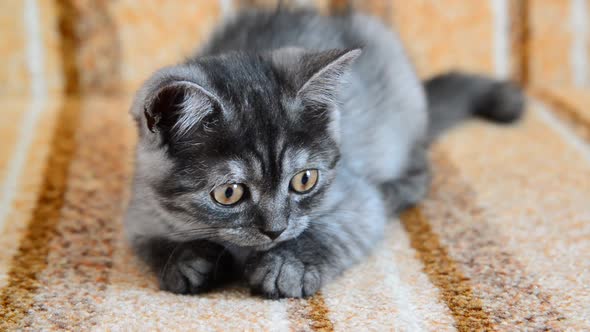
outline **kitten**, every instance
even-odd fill
[[[427,191],[430,177],[426,149],[429,142],[445,129],[469,115],[477,115],[500,122],[509,122],[518,118],[523,109],[523,96],[516,86],[484,77],[455,73],[442,75],[423,84],[416,75],[397,36],[376,20],[359,14],[324,17],[309,11],[280,11],[243,12],[219,29],[198,55],[180,64],[157,71],[137,93],[131,110],[139,130],[133,195],[126,218],[126,229],[133,247],[158,275],[161,288],[176,293],[200,293],[229,279],[244,278],[253,291],[269,298],[310,296],[351,265],[362,260],[382,237],[387,218],[422,200]]]

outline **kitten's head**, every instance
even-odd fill
[[[237,246],[265,248],[297,236],[308,226],[332,181],[339,156],[339,114],[337,98],[344,76],[360,50],[338,50],[315,52],[287,48],[259,54],[234,53],[201,58],[179,66],[164,69],[156,73],[138,93],[132,111],[139,127],[140,137],[136,177],[157,201],[162,210],[160,217],[169,231],[168,237],[181,240],[205,238]]]

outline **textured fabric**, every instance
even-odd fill
[[[34,75],[43,79],[49,93],[76,92],[108,94],[122,90],[132,92],[155,70],[192,54],[199,43],[205,41],[217,23],[225,17],[231,17],[237,10],[254,6],[276,8],[278,0],[123,0],[111,1],[89,0],[0,0],[0,96],[27,96],[34,82],[29,66],[30,56],[39,57]],[[458,68],[482,73],[495,74],[536,85],[572,85],[589,88],[590,84],[590,0],[412,0],[282,0],[286,6],[312,6],[324,13],[345,11],[351,9],[375,15],[387,24],[395,27],[406,46],[421,77],[430,77],[442,71]],[[34,39],[42,46],[34,52],[29,51]]]
[[[251,296],[245,287],[239,284],[201,296],[180,296],[159,291],[154,277],[133,255],[123,237],[121,219],[129,196],[135,129],[126,111],[130,98],[83,98],[40,104],[14,100],[4,103],[8,112],[21,110],[22,117],[15,116],[12,123],[2,122],[3,187],[10,176],[18,176],[13,198],[2,221],[0,267],[0,331],[26,327],[35,330],[67,329],[134,330],[158,328],[164,330],[402,330],[407,331],[430,330],[520,329],[589,330],[590,275],[590,146],[568,123],[560,120],[561,107],[550,99],[533,100],[524,121],[513,127],[499,127],[474,120],[442,138],[432,151],[434,182],[426,202],[388,224],[385,240],[365,263],[357,265],[310,299],[270,301]],[[571,112],[577,112],[576,99],[588,95],[587,91],[551,93]],[[17,145],[35,107],[40,107],[31,144],[26,147]],[[22,154],[27,166],[16,170],[9,167]]]
[[[220,330],[326,331],[569,330],[590,331],[590,90],[579,87],[588,86],[587,0],[458,1],[346,0],[285,1],[291,3],[311,3],[324,12],[354,9],[368,11],[397,26],[421,75],[429,75],[453,67],[509,76],[536,88],[529,90],[532,101],[525,119],[516,126],[499,127],[474,120],[443,137],[432,149],[434,181],[426,202],[388,224],[384,240],[369,258],[308,299],[271,301],[252,296],[242,284],[199,296],[181,296],[159,291],[155,278],[131,252],[122,232],[122,216],[128,201],[136,133],[128,112],[130,93],[153,70],[186,56],[206,37],[220,17],[252,4],[276,5],[272,0],[79,1],[63,0],[13,0],[0,3],[0,61],[0,277],[0,330]]]

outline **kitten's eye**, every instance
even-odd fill
[[[317,182],[319,175],[318,170],[314,169],[308,169],[310,170],[305,170],[298,173],[293,177],[290,183],[290,186],[293,191],[300,194],[307,193],[313,189]]]
[[[211,193],[213,198],[217,203],[228,206],[237,204],[243,198],[245,189],[244,185],[240,184],[225,184],[227,185],[222,185],[214,189],[212,193]]]

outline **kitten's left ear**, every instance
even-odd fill
[[[297,96],[304,104],[311,105],[324,105],[336,102],[339,89],[344,80],[344,76],[348,71],[356,58],[361,55],[361,49],[335,49],[316,53],[309,53],[302,55],[300,62],[303,75],[303,83],[297,92]]]

